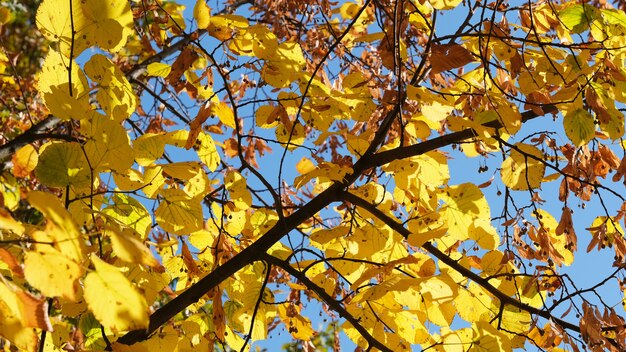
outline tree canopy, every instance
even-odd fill
[[[623,2],[556,0],[525,1],[397,0],[239,0],[183,2],[158,0],[4,1],[0,11],[0,345],[6,351],[174,351],[249,350],[258,341],[288,335],[285,350],[337,350],[350,342],[360,351],[506,351],[516,349],[626,351],[626,314],[622,305],[626,279],[626,148],[623,113],[626,108],[626,16]],[[592,267],[593,275],[578,273],[576,267]]]

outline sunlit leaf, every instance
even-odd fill
[[[27,145],[21,148],[12,156],[13,168],[13,174],[17,177],[24,177],[31,173],[30,172],[34,170],[38,162],[38,153],[31,144],[27,144]]]
[[[75,262],[53,249],[49,249],[43,252],[28,251],[24,259],[25,268],[24,273],[26,278],[30,285],[36,288],[43,294],[48,297],[62,297],[70,301],[74,301],[78,298],[79,286],[78,280],[82,277],[83,269]]]
[[[107,215],[125,225],[135,230],[141,239],[146,239],[151,228],[152,222],[150,215],[144,206],[138,201],[129,195],[122,193],[116,193],[111,197],[112,204],[103,209],[102,212]]]
[[[32,191],[27,194],[27,199],[29,203],[43,214],[46,220],[46,231],[40,233],[46,238],[41,238],[41,242],[53,242],[53,246],[64,255],[78,263],[82,263],[86,253],[86,247],[79,228],[70,215],[60,202],[58,198],[52,194],[39,191]]]
[[[160,192],[163,199],[155,212],[156,221],[164,230],[174,234],[182,235],[190,233],[201,229],[203,224],[202,209],[199,200],[194,199],[182,190],[176,189],[167,189]]]
[[[116,0],[104,2],[96,0],[86,0],[72,5],[68,2],[59,2],[52,0],[45,0],[39,7],[36,18],[37,26],[47,39],[57,43],[62,53],[67,57],[72,50],[75,57],[88,47],[93,46],[98,46],[103,49],[117,52],[125,45],[132,30],[133,18],[129,3],[121,0]]]
[[[64,57],[58,51],[50,50],[47,55],[42,68],[38,76],[38,89],[42,96],[48,109],[57,117],[66,120],[72,119],[79,120],[88,116],[91,109],[89,102],[89,98],[87,93],[89,89],[85,75],[75,62]],[[69,73],[71,69],[71,78]]]
[[[171,66],[167,64],[156,62],[158,63],[153,63],[149,64],[146,68],[147,74],[151,76],[163,77],[164,78],[168,76],[171,71]],[[204,3],[204,1],[200,0],[202,1],[198,1],[198,3]]]
[[[204,133],[200,133],[197,140],[201,143],[197,148],[198,156],[202,162],[206,165],[208,169],[212,172],[216,171],[216,170],[220,164],[221,159],[216,147],[214,141],[210,135]]]
[[[95,270],[87,274],[84,281],[85,299],[91,311],[104,327],[117,331],[146,328],[149,321],[147,304],[144,298],[125,276],[120,272],[119,268],[105,262],[95,256],[91,256],[91,260],[95,268]]]
[[[109,169],[116,170],[124,170],[129,168],[134,162],[134,154],[130,144],[128,135],[123,127],[118,123],[99,114],[95,114],[90,120],[84,120],[81,128],[87,136],[92,137],[84,146],[84,152],[88,159],[91,167],[96,171],[100,171]]]
[[[559,18],[566,27],[574,33],[580,33],[586,30],[599,14],[597,9],[595,7],[585,4],[573,4],[575,5],[568,6],[559,12]]]
[[[125,229],[118,226],[109,226],[106,232],[110,237],[114,253],[121,259],[130,263],[141,264],[153,267],[159,267],[159,263],[150,252],[149,248],[140,242],[138,238],[134,237],[134,231],[127,228]]]
[[[522,190],[535,189],[540,187],[545,171],[545,164],[541,161],[543,158],[543,153],[538,149],[531,145],[520,143],[516,143],[515,148],[511,150],[510,155],[503,161],[501,169],[501,177],[504,184],[508,187],[514,190]]]
[[[95,54],[85,65],[85,73],[94,81],[98,83],[100,89],[97,92],[97,99],[105,113],[111,118],[117,121],[127,118],[134,112],[137,105],[137,99],[130,84],[118,66],[114,64],[106,56],[99,54]]]
[[[468,229],[473,225],[475,220],[480,219],[490,219],[490,208],[483,194],[476,185],[469,183],[465,183],[457,186],[450,186],[440,192],[440,197],[444,202],[442,217],[444,222],[448,227],[448,233],[453,239],[464,240],[468,238]]]

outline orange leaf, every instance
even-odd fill
[[[23,325],[48,331],[52,331],[52,327],[48,315],[48,306],[47,302],[44,298],[39,299],[24,291],[17,291],[17,296],[21,302],[22,314],[22,321]]]
[[[22,268],[15,257],[7,250],[3,248],[0,248],[0,261],[4,262],[15,276],[22,278],[24,277],[23,269]]]

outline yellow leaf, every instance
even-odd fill
[[[489,219],[480,218],[473,221],[468,229],[468,237],[473,240],[482,248],[488,250],[494,250],[499,246],[500,242],[500,238],[495,229],[491,224]]]
[[[215,143],[213,139],[210,135],[201,132],[198,136],[198,141],[201,143],[197,149],[197,153],[199,158],[207,167],[211,172],[214,172],[220,164],[221,159],[219,154],[216,148]]]
[[[58,249],[62,254],[80,264],[83,260],[86,252],[86,247],[78,227],[67,210],[62,205],[59,200],[52,194],[39,191],[32,191],[27,194],[27,199],[31,205],[41,212],[47,220],[45,236],[54,242],[54,247]]]
[[[245,178],[238,172],[229,170],[226,174],[224,178],[224,184],[230,195],[230,201],[232,201],[237,209],[241,209],[244,210],[249,208],[252,204],[252,196],[247,188],[247,183]]]
[[[292,42],[282,42],[272,56],[268,57],[261,73],[263,80],[274,87],[279,88],[287,87],[293,81],[300,77],[301,72],[306,63],[301,48],[298,43]]]
[[[543,160],[543,153],[534,146],[522,143],[518,143],[514,146],[521,151],[512,148],[509,156],[503,162],[501,168],[501,177],[504,184],[508,187],[514,190],[522,190],[535,189],[540,187],[545,171],[545,165],[539,160]]]
[[[236,128],[234,114],[231,108],[227,104],[223,102],[217,103],[211,103],[211,112],[220,119],[221,123],[225,125],[232,128]]]
[[[113,252],[122,260],[130,263],[141,264],[152,267],[159,267],[160,265],[159,261],[153,256],[148,248],[136,238],[134,236],[134,232],[128,228],[122,228],[117,225],[109,225],[105,233],[110,236]]]
[[[148,307],[144,298],[125,276],[122,274],[118,268],[103,261],[96,256],[92,256],[91,260],[96,270],[88,273],[84,281],[84,296],[89,308],[104,327],[116,332],[130,330],[146,328],[149,322]]]
[[[112,171],[113,176],[115,184],[120,190],[127,191],[136,191],[140,189],[144,184],[143,177],[139,171],[134,169],[126,169],[119,172]]]
[[[162,291],[171,281],[171,275],[159,268],[158,270],[138,265],[130,265],[127,277],[133,283],[140,289],[148,304],[152,304],[155,300]]]
[[[595,125],[593,116],[585,109],[579,109],[565,115],[563,121],[565,132],[569,139],[577,146],[581,146],[586,144],[594,137]]]
[[[44,0],[38,8],[36,19],[37,26],[47,39],[58,44],[62,53],[68,58],[73,46],[73,53],[76,58],[87,47],[96,46],[112,52],[118,52],[126,43],[129,36],[132,32],[133,17],[130,7],[130,3],[124,0],[101,1],[97,0],[84,0],[72,5],[72,13],[70,13],[70,3],[51,0]],[[71,37],[74,30],[75,35]]]
[[[112,204],[103,209],[102,213],[116,220],[121,224],[125,225],[135,230],[142,240],[146,239],[151,228],[152,223],[151,216],[143,205],[138,201],[129,195],[124,193],[114,193],[111,198]]]
[[[247,28],[240,30],[229,45],[229,49],[236,54],[250,56],[255,56],[262,60],[270,59],[275,54],[278,49],[278,41],[276,35],[269,30],[266,25],[258,24]]]
[[[76,301],[79,290],[79,280],[83,274],[83,269],[76,263],[57,251],[50,248],[42,252],[28,251],[25,256],[24,261],[25,268],[24,274],[29,284],[36,288],[43,294],[48,297],[62,297],[70,301]]]
[[[162,172],[162,166],[158,165],[153,165],[155,166],[146,167],[144,173],[143,180],[144,184],[141,189],[145,193],[147,197],[152,198],[156,198],[160,190],[164,187],[166,180]]]
[[[308,158],[304,157],[296,164],[296,170],[302,175],[310,172],[314,170],[316,167]]]
[[[12,157],[13,167],[13,174],[17,177],[23,177],[28,176],[30,172],[34,170],[38,162],[38,156],[37,152],[31,144],[28,144],[23,147],[19,149],[15,152]]]
[[[163,199],[155,212],[156,222],[166,231],[174,234],[181,235],[188,234],[200,230],[203,225],[202,207],[199,199],[194,199],[182,190],[176,189],[166,189],[159,192]]]
[[[442,219],[448,227],[448,235],[453,239],[462,241],[468,239],[468,229],[473,224],[476,219],[490,219],[490,211],[489,204],[480,190],[477,186],[471,183],[466,183],[456,186],[450,186],[442,190],[440,194],[440,198],[445,204],[442,208]]]
[[[350,173],[353,170],[350,168],[345,166],[341,166],[336,164],[324,162],[320,165],[316,167],[311,171],[303,175],[299,176],[294,179],[294,185],[296,188],[300,188],[314,178],[318,178],[322,180],[338,181],[342,181],[346,174]]]
[[[147,73],[149,76],[153,76],[162,77],[164,78],[168,76],[171,71],[171,66],[167,64],[158,62],[154,62],[156,63],[150,63],[146,68]],[[203,2],[202,3],[205,1],[201,0],[197,3]]]
[[[205,0],[197,0],[193,10],[193,15],[198,24],[198,28],[204,29],[208,27],[210,20],[211,15],[210,14],[211,9],[206,4]]]
[[[85,73],[93,80],[98,83],[99,87],[96,97],[106,115],[119,122],[127,118],[134,112],[137,105],[137,100],[132,87],[119,67],[111,62],[106,56],[99,54],[95,54],[85,65]]]
[[[133,141],[133,147],[135,154],[135,161],[142,166],[148,166],[158,159],[163,155],[166,142],[166,136],[163,134],[146,133]]]
[[[91,120],[87,119],[83,120],[81,124],[81,130],[87,136],[91,137],[84,146],[84,151],[89,161],[91,168],[96,172],[108,170],[114,170],[118,171],[130,168],[134,162],[134,155],[127,132],[122,125],[99,114],[95,114]]]
[[[194,198],[202,197],[208,193],[210,189],[210,186],[208,178],[200,163],[196,162],[180,162],[176,163],[162,164],[163,174],[171,178],[184,181],[184,191],[190,196]]]
[[[189,135],[189,131],[182,129],[180,130],[176,130],[165,134],[165,143],[171,145],[181,148],[184,148],[187,142]]]
[[[511,343],[509,337],[500,331],[490,323],[486,321],[476,321],[473,326],[473,341],[481,347],[479,348],[488,351],[508,351],[512,350]]]
[[[492,298],[488,295],[484,289],[473,282],[470,282],[468,289],[462,288],[459,289],[458,294],[454,301],[458,313],[461,318],[468,322],[472,322],[479,321],[481,317],[484,314],[489,312],[489,308],[491,304]]]
[[[255,115],[255,122],[258,127],[267,128],[271,128],[276,126],[279,122],[278,116],[279,112],[279,108],[275,106],[271,105],[262,105],[256,110]]]
[[[0,335],[13,343],[17,347],[26,351],[32,352],[37,351],[37,348],[39,339],[35,329],[25,326],[22,317],[21,311],[17,297],[13,290],[0,281]]]
[[[58,52],[54,50],[50,50],[46,56],[44,63],[38,77],[37,87],[46,105],[52,114],[63,120],[68,120],[72,119],[79,120],[86,117],[91,109],[88,93],[89,89],[85,75],[76,63],[72,61],[70,66],[70,60],[64,57]],[[70,87],[68,72],[71,65],[71,85]]]
[[[271,57],[278,49],[278,41],[276,35],[267,28],[267,26],[258,24],[260,25],[255,25],[247,29],[247,32],[252,35],[252,51],[255,56],[261,59],[267,59]]]
[[[285,304],[280,304],[278,307],[278,315],[282,321],[286,326],[287,329],[291,334],[293,338],[301,340],[308,341],[313,337],[314,331],[311,326],[311,321],[307,318],[302,316],[296,307],[292,303],[291,305]]]
[[[423,116],[427,119],[426,123],[432,128],[435,129],[439,128],[439,122],[447,118],[453,109],[453,107],[451,106],[444,105],[438,102],[434,102],[429,105],[422,106],[422,112]]]
[[[219,40],[225,41],[231,39],[232,39],[234,32],[238,29],[243,29],[248,27],[248,20],[242,16],[234,15],[218,15],[210,17],[210,22],[207,29],[208,29],[209,34]]]
[[[304,143],[305,137],[304,128],[298,121],[292,131],[291,125],[280,124],[276,127],[275,132],[277,140],[281,143],[286,146],[288,150],[293,150],[303,143]]]

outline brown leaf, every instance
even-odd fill
[[[170,84],[175,85],[183,74],[193,63],[198,58],[198,54],[190,48],[186,47],[180,54],[176,59],[169,74],[166,78],[166,81]]]
[[[198,114],[190,124],[189,126],[190,130],[189,131],[188,138],[185,145],[185,149],[188,150],[194,145],[199,134],[201,132],[203,123],[206,121],[211,114],[211,109],[207,106],[210,104],[203,104],[200,108]]]
[[[619,159],[611,149],[606,146],[602,144],[600,144],[598,150],[603,160],[609,165],[611,169],[616,169],[618,168],[620,164],[620,160]]]
[[[216,294],[214,298],[212,303],[213,309],[212,321],[215,328],[215,333],[217,337],[220,341],[224,341],[225,331],[225,313],[222,304],[221,295]]]
[[[570,251],[574,252],[577,248],[577,238],[573,224],[572,215],[572,211],[568,207],[564,207],[561,216],[559,223],[555,231],[556,234],[559,235],[565,234],[567,241],[567,246]]]
[[[432,73],[438,73],[452,69],[461,67],[475,60],[470,51],[458,44],[447,44],[445,45],[433,45],[431,52],[430,62],[432,67]]]
[[[552,102],[550,98],[547,94],[540,92],[536,91],[531,93],[527,95],[527,101],[525,104],[525,109],[530,109],[539,116],[543,116],[546,112],[542,109],[542,105],[546,105]]]
[[[197,275],[201,274],[201,272],[196,264],[196,263],[185,241],[182,244],[182,248],[181,252],[183,261],[188,270],[189,274]]]
[[[596,92],[592,87],[588,87],[585,91],[585,98],[587,103],[595,113],[600,123],[605,124],[610,123],[610,115],[604,103]]]

